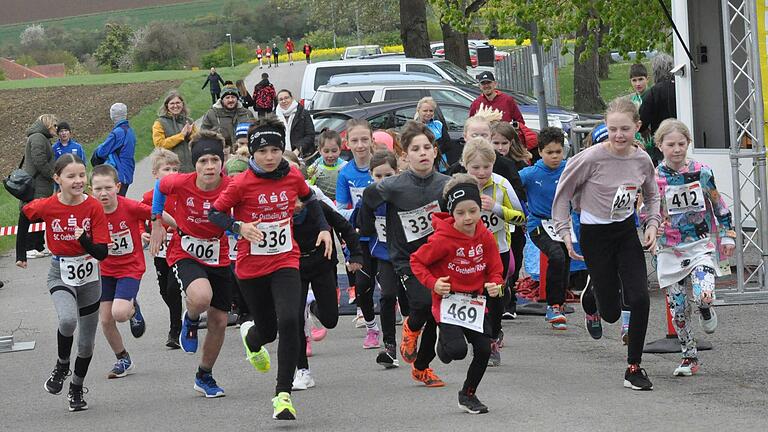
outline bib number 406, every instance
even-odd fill
[[[190,243],[187,246],[186,250],[189,254],[201,259],[207,260],[213,258],[214,254],[214,249],[213,244]]]

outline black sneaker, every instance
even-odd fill
[[[179,349],[181,348],[179,342],[179,340],[180,330],[170,330],[168,334],[168,337],[165,346],[171,349]]]
[[[44,384],[44,389],[50,393],[56,395],[60,394],[63,388],[63,384],[67,377],[71,375],[68,363],[67,365],[62,364],[57,361],[57,363],[50,376]]]
[[[463,410],[471,414],[477,414],[488,413],[488,407],[478,400],[475,394],[468,395],[461,391],[459,391],[458,396],[458,406]]]
[[[82,386],[77,386],[73,384],[70,385],[68,396],[69,404],[69,411],[71,412],[87,410],[88,408],[87,402],[84,400],[83,395],[88,392],[88,389]]]
[[[590,315],[594,315],[598,314],[598,310],[596,302],[593,291],[593,286],[591,282],[591,279],[588,275],[586,284],[580,295],[580,302],[585,314]]]
[[[601,319],[600,315],[596,313],[595,315],[585,314],[585,327],[592,338],[596,340],[601,339],[603,334]]]
[[[395,368],[399,367],[399,362],[396,355],[397,349],[395,344],[389,344],[385,343],[385,349],[379,352],[376,359],[377,364],[382,366],[387,369]]]
[[[653,390],[653,386],[644,369],[637,364],[630,364],[625,372],[624,387],[634,389],[632,390],[648,391]]]
[[[133,336],[137,338],[141,337],[145,332],[146,328],[146,324],[139,305],[135,297],[133,301],[135,310],[134,316],[130,318],[129,322],[130,326],[130,330]]]

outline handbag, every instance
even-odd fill
[[[23,156],[18,168],[14,170],[3,180],[3,184],[6,190],[13,196],[23,202],[30,202],[34,197],[34,178],[21,168],[23,166],[24,158]]]

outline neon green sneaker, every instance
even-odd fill
[[[280,420],[296,420],[296,412],[293,406],[289,393],[285,392],[281,392],[272,399],[273,405],[273,419]]]
[[[246,336],[250,328],[254,325],[253,321],[247,321],[241,325],[240,330],[241,335],[246,354],[246,357],[257,371],[264,373],[268,372],[271,366],[269,353],[263,345],[260,350],[256,352],[251,351],[246,341]]]

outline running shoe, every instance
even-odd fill
[[[146,324],[139,305],[135,297],[133,301],[135,310],[134,316],[129,319],[130,328],[132,335],[136,338],[141,337],[145,332],[146,328]]]
[[[499,339],[491,339],[491,343],[490,346],[491,350],[490,355],[488,362],[488,367],[497,367],[501,365],[501,359],[499,343]]]
[[[309,388],[315,387],[315,382],[313,378],[310,373],[309,369],[299,369],[295,372],[294,379],[292,385],[292,390],[296,391],[305,390]]]
[[[278,420],[296,420],[296,412],[292,404],[290,394],[286,392],[280,392],[272,399],[273,407],[273,414],[272,418]]]
[[[129,356],[127,356],[117,360],[112,369],[108,374],[108,379],[122,378],[130,374],[134,373],[134,365],[131,360]]]
[[[696,373],[699,369],[699,363],[697,358],[683,358],[680,365],[674,370],[673,376],[691,376]]]
[[[481,403],[474,393],[468,394],[462,391],[458,391],[458,404],[459,408],[471,414],[479,414],[488,413],[488,407]]]
[[[514,320],[518,317],[517,316],[516,312],[511,311],[507,310],[502,315],[502,319],[505,320]]]
[[[553,329],[558,330],[567,330],[566,317],[562,313],[559,305],[551,305],[553,306],[548,306],[546,311],[545,320],[552,325]]]
[[[260,372],[265,373],[269,371],[271,366],[270,357],[268,352],[263,345],[260,350],[256,352],[252,352],[248,345],[246,338],[249,329],[254,326],[254,321],[248,321],[241,326],[240,331],[242,340],[246,353],[246,357],[255,369]]]
[[[597,340],[602,338],[603,332],[601,319],[600,315],[596,313],[597,314],[585,314],[585,326],[589,334],[593,339]]]
[[[627,324],[622,324],[620,336],[621,342],[622,340],[623,345],[627,345],[628,344],[629,336],[629,325]]]
[[[178,330],[173,330],[169,331],[165,346],[171,349],[180,349],[181,347],[179,343],[179,339],[180,331]]]
[[[380,351],[376,359],[377,364],[381,365],[386,369],[396,368],[399,367],[399,362],[397,358],[396,349],[396,344],[385,344],[384,350]]]
[[[379,339],[380,331],[375,329],[369,329],[364,340],[363,345],[363,349],[372,349],[380,347],[380,343]]]
[[[87,410],[88,408],[87,402],[84,400],[83,395],[89,390],[81,385],[79,386],[72,384],[70,384],[68,395],[69,407],[69,411],[72,412]]]
[[[405,318],[402,328],[402,340],[400,346],[400,350],[401,356],[406,363],[411,364],[416,360],[418,339],[421,333],[421,330],[415,331],[410,329],[408,325],[408,318]]]
[[[717,316],[713,307],[710,306],[709,308],[699,308],[700,313],[699,320],[701,326],[705,333],[710,334],[714,333],[717,327],[718,323]]]
[[[306,343],[306,347],[305,354],[306,352],[306,357],[312,357],[313,354],[312,349],[311,343],[312,341],[311,337],[309,337],[305,336]]]
[[[314,325],[311,329],[311,339],[314,341],[320,341],[324,339],[326,337],[327,333],[327,329],[323,327],[314,327]]]
[[[356,316],[352,319],[352,321],[356,328],[364,328],[365,326],[365,319],[361,311],[358,307]]]
[[[647,375],[646,371],[637,364],[630,364],[625,372],[624,383],[624,387],[634,390],[647,391],[653,390],[653,386]]]
[[[192,321],[188,316],[186,311],[182,321],[182,325],[179,338],[179,344],[183,352],[191,354],[196,352],[198,347],[198,327],[199,321]]]
[[[591,283],[591,279],[588,274],[587,281],[584,288],[580,294],[580,302],[583,309],[585,313],[593,315],[598,313],[597,305],[595,299],[593,291],[594,289]]]
[[[347,288],[348,300],[348,304],[353,305],[351,304],[355,304],[356,298],[356,294],[355,287],[351,286]]]
[[[196,375],[195,380],[194,389],[205,396],[207,398],[213,398],[224,397],[225,393],[223,389],[217,385],[217,384],[211,373],[206,373],[199,376]]]
[[[71,375],[71,372],[68,364],[62,364],[57,361],[56,365],[51,374],[44,384],[44,389],[50,393],[56,395],[60,394],[63,388],[63,384],[67,377]]]
[[[434,372],[431,368],[428,368],[423,370],[419,370],[412,366],[412,376],[414,380],[421,382],[427,387],[442,387],[446,385]]]

